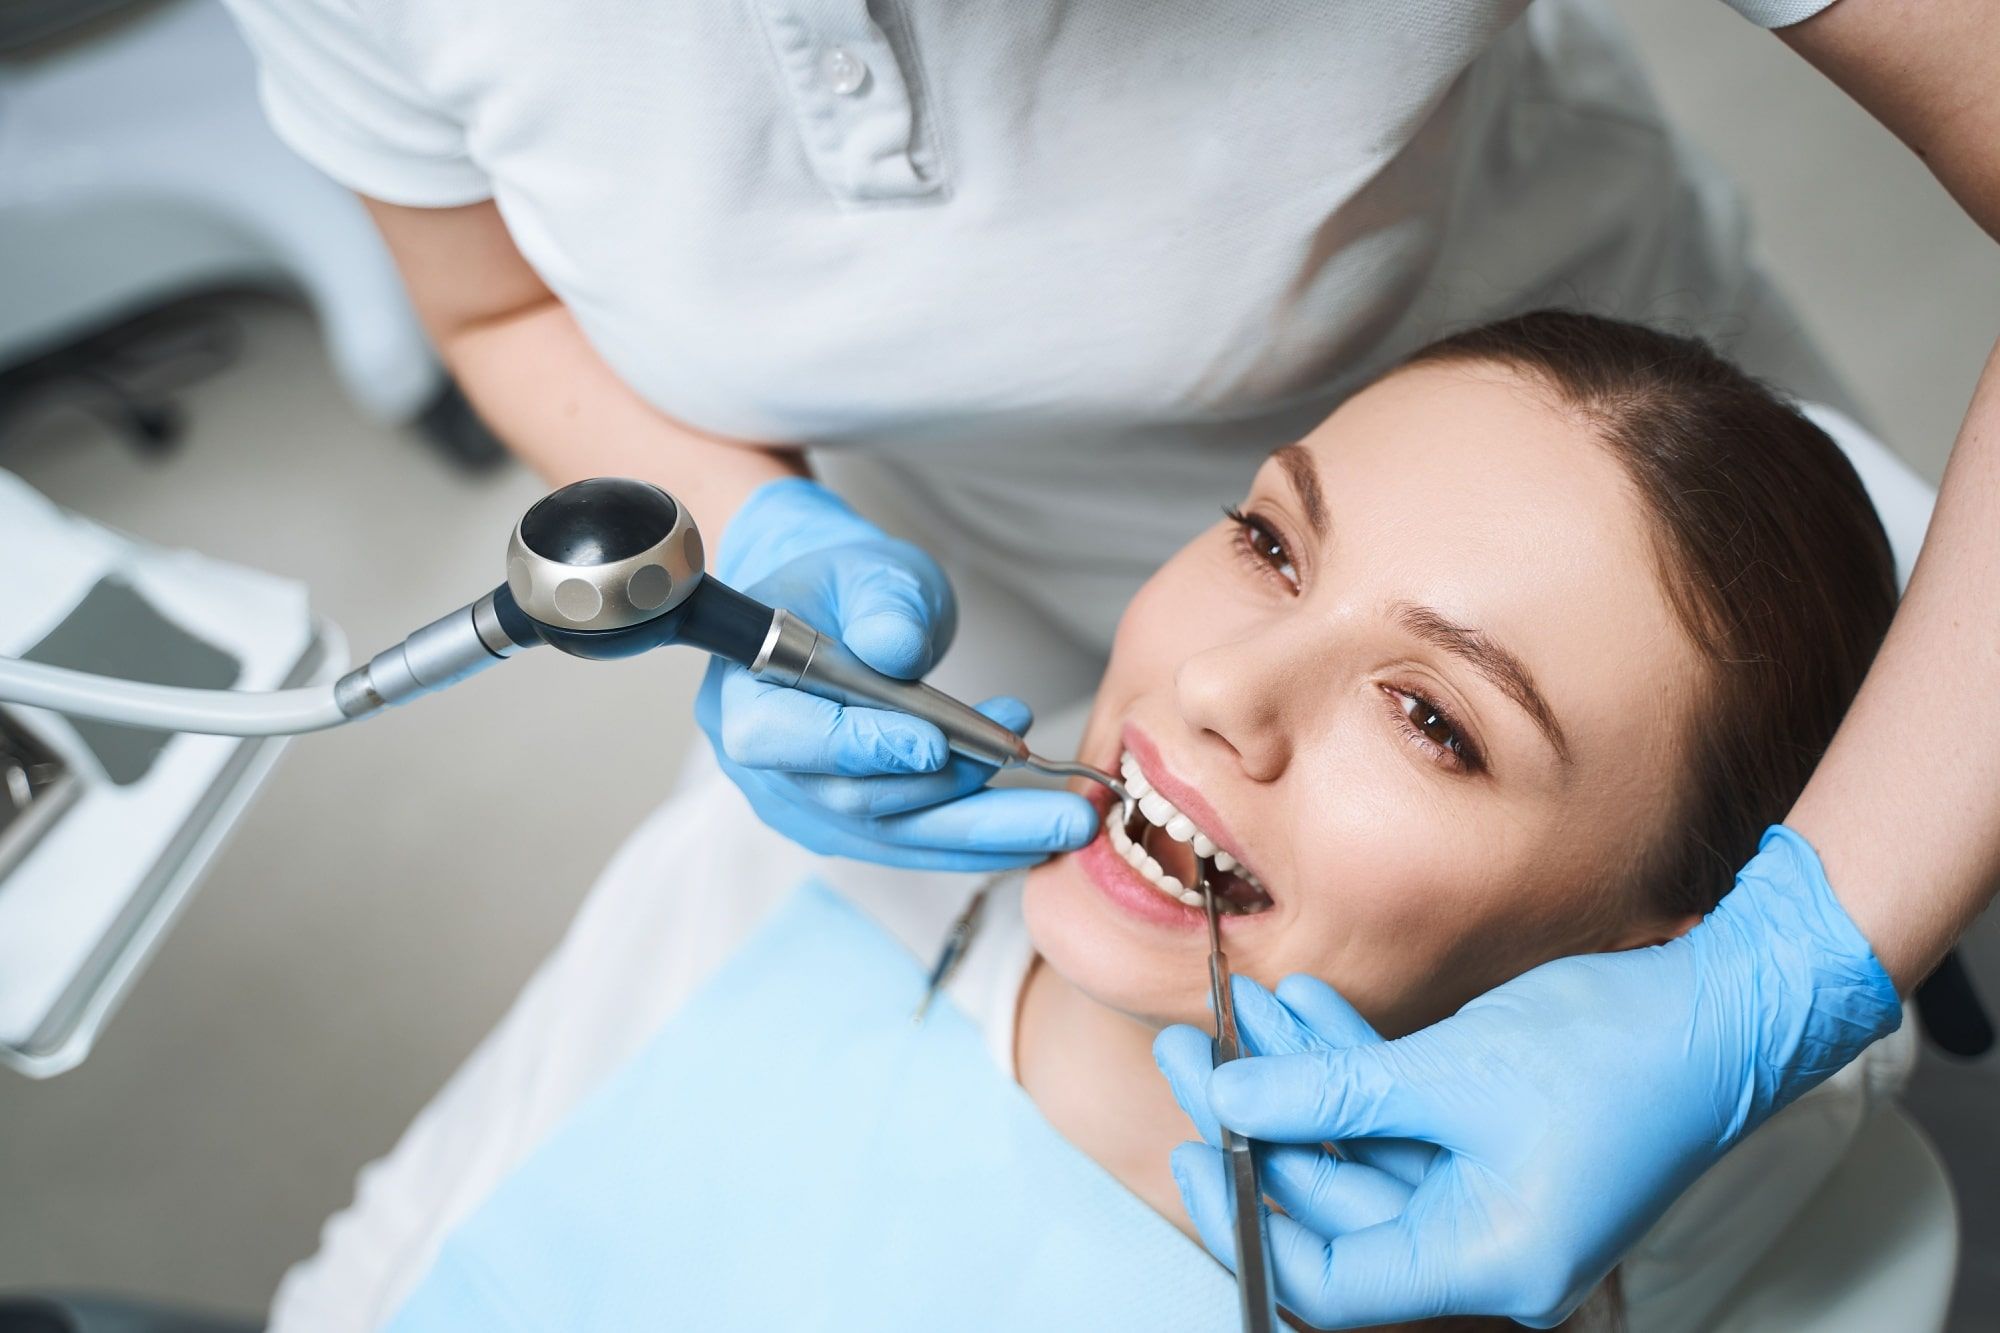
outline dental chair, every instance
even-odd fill
[[[380,424],[411,424],[467,467],[491,464],[503,453],[436,358],[378,235],[354,196],[294,155],[270,129],[259,106],[253,57],[219,0],[12,0],[0,6],[0,257],[0,372],[16,372],[8,391],[22,397],[56,376],[89,384],[93,404],[115,386],[86,365],[70,367],[81,351],[135,316],[199,292],[247,288],[293,294],[313,310],[337,378],[362,413]],[[138,400],[122,406],[141,442],[158,428],[159,404]]]
[[[1946,1324],[1958,1259],[1958,1213],[1940,1157],[1904,1112],[1891,1108],[1872,1116],[1832,1176],[1724,1304],[1712,1333],[1768,1333],[1796,1329],[1803,1333],[1941,1333]]]

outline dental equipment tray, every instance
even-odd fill
[[[252,801],[289,738],[200,738],[203,744],[221,741],[232,751],[209,786],[183,808],[180,827],[129,891],[109,926],[74,963],[74,970],[31,1030],[0,1032],[0,1062],[34,1078],[46,1078],[73,1068],[87,1056],[98,1035],[184,909],[209,862]],[[328,654],[327,626],[317,623],[307,653],[281,684],[286,687],[332,679],[345,654]],[[41,821],[43,829],[59,825],[66,817],[91,824],[78,779],[66,773],[59,781],[61,805]],[[14,892],[4,830],[0,830],[0,902]],[[0,729],[14,724],[0,708]],[[24,848],[18,861],[32,861],[32,849]],[[10,987],[0,980],[0,1006]]]
[[[42,710],[0,705],[0,1062],[33,1077],[48,1077],[78,1065],[183,910],[207,866],[275,763],[284,740],[163,733],[78,720]],[[337,629],[311,612],[301,584],[187,552],[155,549],[56,508],[10,474],[0,473],[0,654],[156,683],[266,690],[329,680],[345,665],[345,645]]]

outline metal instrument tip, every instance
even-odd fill
[[[1213,880],[1214,863],[1211,859],[1197,856],[1195,864],[1195,886],[1202,896],[1211,953],[1220,952],[1218,911]]]
[[[1117,797],[1123,808],[1123,817],[1128,823],[1136,809],[1136,802],[1121,780],[1110,773],[1078,760],[1052,760],[1030,753],[1022,763],[1033,770],[1054,776],[1080,777],[1105,787]]]

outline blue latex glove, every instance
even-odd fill
[[[841,706],[805,692],[758,682],[742,667],[716,658],[697,697],[696,714],[724,769],[767,824],[814,851],[900,866],[976,871],[1024,865],[1089,842],[1099,822],[1091,805],[1072,793],[1020,789],[982,790],[995,769],[951,754],[936,726],[893,710]],[[723,534],[711,568],[721,580],[840,639],[871,667],[895,677],[916,678],[926,673],[947,648],[955,627],[955,597],[941,568],[918,547],[889,537],[816,482],[788,477],[754,490]],[[986,715],[1019,733],[1032,722],[1027,705],[1003,696],[979,706]]]
[[[1325,985],[1288,977],[1275,996],[1247,984],[1237,991],[1239,1025],[1255,1057],[1208,1072],[1204,1034],[1180,1027],[1162,1032],[1154,1050],[1180,1101],[1209,1133],[1215,1117],[1255,1139],[1298,1145],[1390,1137],[1437,1145],[1426,1163],[1408,1143],[1387,1145],[1386,1161],[1365,1144],[1347,1143],[1361,1161],[1341,1162],[1317,1147],[1272,1149],[1265,1190],[1287,1213],[1270,1219],[1279,1299],[1315,1326],[1339,1327],[1454,1314],[1497,1314],[1545,1328],[1562,1321],[1691,1182],[1757,1125],[1899,1025],[1901,1009],[1892,983],[1830,890],[1815,852],[1796,832],[1774,825],[1722,904],[1684,937],[1653,948],[1556,960],[1500,986],[1434,1027],[1384,1043]],[[1184,1201],[1211,1251],[1232,1262],[1222,1163],[1213,1148],[1187,1143],[1173,1158]]]

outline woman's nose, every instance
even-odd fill
[[[1184,721],[1195,730],[1213,737],[1234,750],[1246,775],[1261,782],[1276,779],[1290,761],[1300,705],[1312,687],[1311,646],[1274,629],[1201,650],[1184,660],[1175,674],[1176,696]]]

